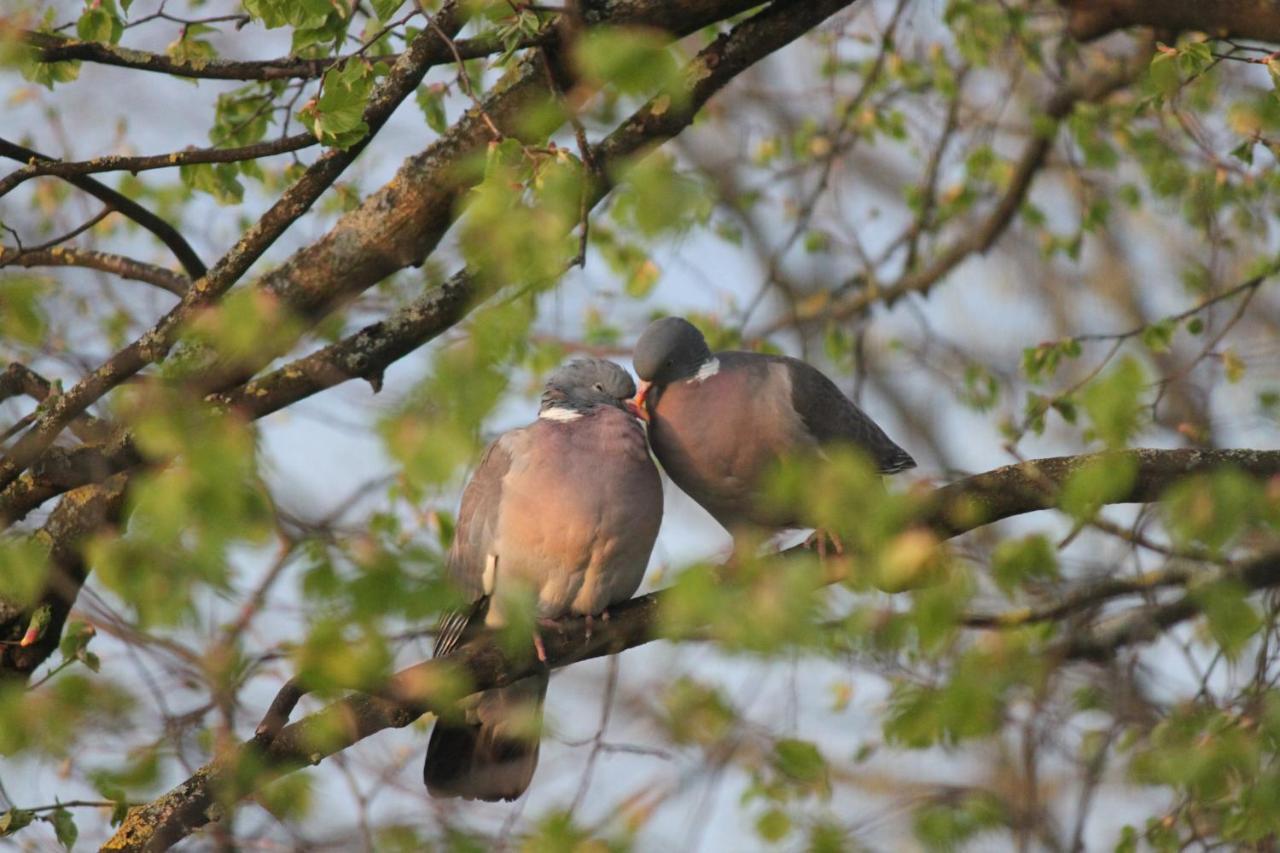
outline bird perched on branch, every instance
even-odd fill
[[[852,446],[866,454],[881,473],[891,474],[915,467],[915,461],[819,370],[796,358],[737,351],[711,353],[702,332],[681,317],[667,317],[651,322],[634,347],[633,364],[641,382],[636,401],[647,417],[649,438],[655,455],[671,479],[732,533],[747,527],[779,528],[808,526],[803,519],[761,505],[762,478],[777,461],[841,444]]]
[[[463,493],[454,542],[448,555],[448,572],[473,604],[442,619],[433,654],[438,657],[450,653],[480,628],[502,626],[515,606],[532,601],[538,618],[556,618],[572,614],[593,616],[631,597],[642,580],[662,517],[662,488],[632,398],[637,388],[625,369],[605,360],[587,359],[568,363],[549,378],[536,422],[503,434],[488,447]],[[423,778],[432,796],[487,800],[513,800],[527,789],[538,760],[540,715],[549,677],[545,672],[468,698],[458,714],[437,721],[428,748]]]

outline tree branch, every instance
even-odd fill
[[[121,255],[73,247],[57,247],[42,250],[28,249],[20,251],[0,247],[0,267],[13,266],[32,268],[55,266],[88,268],[114,274],[124,278],[148,283],[181,297],[190,286],[190,279],[179,273]]]
[[[127,171],[133,174],[143,171],[197,164],[241,162],[297,151],[319,144],[317,138],[308,131],[276,139],[233,148],[189,148],[164,154],[137,156],[107,155],[84,161],[65,161],[53,159],[38,159],[0,179],[0,198],[27,180],[41,176],[54,176],[66,179],[87,174],[117,171]]]
[[[1203,609],[1206,589],[1201,587],[1170,602],[1141,607],[1117,617],[1097,630],[1070,636],[1055,646],[1051,654],[1064,659],[1080,659],[1100,662],[1109,659],[1122,647],[1151,641],[1168,629],[1199,614]],[[1228,585],[1253,590],[1280,587],[1280,551],[1274,551],[1251,559],[1240,567],[1223,572],[1219,578],[1205,586]]]
[[[377,391],[386,367],[457,323],[485,294],[478,290],[474,274],[465,268],[386,319],[370,325],[343,340],[290,363],[265,376],[216,397],[217,402],[232,407],[252,418],[259,418],[334,385],[356,378],[367,379]],[[686,128],[709,99],[745,68],[794,38],[792,27],[777,27],[778,15],[802,15],[794,24],[822,18],[847,3],[814,4],[803,11],[781,11],[787,4],[776,5],[726,34],[699,54],[685,76],[694,82],[674,106],[669,96],[657,96],[638,110],[603,141],[587,150],[594,164],[583,212],[593,209],[613,187],[608,175],[627,159],[666,142]]]
[[[125,475],[116,475],[103,483],[82,487],[66,494],[46,523],[35,535],[36,540],[49,549],[47,571],[39,597],[29,607],[20,607],[0,597],[0,640],[8,641],[0,644],[0,683],[12,679],[23,680],[52,654],[59,644],[65,620],[75,601],[88,569],[81,552],[85,540],[104,525],[118,523],[124,507]],[[51,608],[51,619],[36,644],[23,647],[15,642],[23,635],[32,614],[44,604]]]
[[[58,393],[55,385],[47,379],[21,363],[13,362],[0,374],[0,402],[20,395],[24,395],[42,404],[52,395]],[[105,421],[87,414],[82,414],[72,421],[70,427],[73,433],[82,441],[89,444],[106,441],[110,438],[114,431],[113,427]]]
[[[404,98],[414,91],[425,75],[432,47],[443,37],[454,36],[464,22],[456,3],[447,3],[438,16],[438,27],[420,33],[371,96],[362,116],[369,129],[364,139],[347,149],[327,149],[214,266],[188,289],[181,302],[140,338],[120,350],[42,412],[33,425],[0,461],[0,489],[9,486],[54,440],[69,421],[117,385],[169,351],[185,323],[198,311],[224,294],[280,235],[308,209],[365,147]],[[97,182],[82,176],[68,179],[72,182]]]
[[[67,182],[98,199],[152,233],[172,251],[192,278],[197,278],[205,274],[206,267],[185,239],[173,226],[131,199],[90,177],[80,175],[67,177]],[[0,138],[0,155],[24,163],[35,161],[57,161],[52,158],[33,150]]]
[[[527,106],[548,95],[540,58],[533,55],[426,151],[407,159],[392,181],[339,220],[332,230],[254,284],[284,302],[295,315],[314,321],[400,268],[421,263],[453,222],[456,197],[464,188],[457,164],[489,143],[489,121],[513,135]],[[263,239],[273,216],[298,216],[306,209],[291,194],[309,178],[303,177],[205,277],[194,284],[182,302],[144,336],[123,349],[48,407],[0,462],[0,487],[7,488],[57,436],[67,419],[169,349],[181,325],[201,307],[216,300],[271,241]],[[620,0],[609,6],[618,23],[666,23],[679,36],[752,7],[754,0],[701,0],[674,5],[671,0]],[[628,149],[628,140],[662,140],[686,126],[692,113],[674,108],[664,111],[655,108],[641,111],[603,143],[605,149]],[[694,96],[704,100],[741,69],[740,40],[720,41],[704,52],[710,61],[726,61],[723,71],[703,66],[689,83]],[[408,90],[401,86],[413,82],[399,63],[366,108],[365,119],[374,132]],[[809,21],[813,11],[843,7],[847,2],[806,3],[790,0],[776,6]],[[257,369],[293,344],[283,338],[264,347],[247,369]],[[219,375],[202,388],[215,393],[238,381],[247,368],[238,364],[236,376]],[[409,67],[437,30],[426,30],[400,61]],[[309,171],[324,174],[324,163],[354,153],[360,146],[345,152],[328,151]]]
[[[484,104],[471,110],[431,147],[406,161],[392,181],[338,221],[332,230],[259,280],[255,285],[283,301],[296,315],[314,321],[397,270],[422,262],[452,223],[456,196],[465,187],[457,164],[489,142],[488,124],[495,121],[506,132],[516,136],[525,107],[548,95],[539,56],[525,60],[491,91]],[[356,154],[425,73],[424,59],[439,38],[451,38],[461,24],[451,5],[439,14],[449,21],[423,31],[402,56],[367,105],[364,117],[371,135],[347,151],[328,150],[203,278],[195,282],[181,303],[139,339],[123,348],[48,407],[0,462],[0,488],[9,486],[54,439],[70,418],[171,348],[181,327],[199,309],[218,300],[292,221],[301,215]],[[612,23],[642,23],[671,26],[673,35],[685,34],[754,6],[753,0],[699,0],[679,4],[669,0],[618,0],[607,7]],[[222,371],[205,391],[215,392],[239,381],[245,370],[255,370],[292,345],[292,341],[271,341],[252,363],[227,376]],[[799,13],[813,5],[797,0],[780,4]]]
[[[281,689],[254,738],[199,771],[156,801],[133,809],[104,850],[163,850],[221,814],[221,806],[244,797],[282,775],[318,762],[383,729],[406,727],[425,713],[445,711],[451,701],[448,686],[461,674],[472,691],[507,685],[539,670],[541,663],[507,654],[498,644],[482,638],[443,658],[421,662],[396,673],[377,695],[351,695],[293,724],[283,725],[306,689],[291,680]],[[1046,508],[1045,490],[1104,454],[1036,460],[969,477],[939,489],[924,501],[920,519],[945,537],[953,537],[996,521]],[[584,618],[565,619],[540,630],[549,669],[558,669],[580,661],[621,652],[658,639],[657,628],[665,592],[659,590],[610,609],[608,621],[595,620],[589,633]],[[1280,475],[1280,451],[1221,451],[1135,450],[1120,454],[1136,463],[1138,474],[1134,487],[1112,503],[1150,501],[1179,477],[1232,465],[1262,477]],[[1239,577],[1252,588],[1280,585],[1280,556],[1272,555],[1246,567]],[[1152,620],[1166,626],[1194,614],[1193,603],[1155,613]],[[1116,647],[1148,638],[1141,631],[1131,630],[1107,639]],[[1094,658],[1092,645],[1061,649],[1063,658]],[[247,780],[239,769],[248,766],[260,768],[256,777]],[[962,504],[979,510],[966,512],[964,522],[954,513]]]
[[[197,79],[250,80],[318,79],[331,67],[351,59],[355,54],[323,58],[305,59],[294,57],[245,61],[220,59],[193,61],[176,59],[166,55],[98,42],[86,42],[46,32],[22,31],[19,36],[25,43],[37,49],[38,62],[81,61]],[[455,40],[456,52],[464,59],[484,57],[507,50],[507,46],[495,31],[474,38]],[[453,61],[453,51],[446,45],[436,45],[427,59],[432,65]],[[530,47],[543,43],[549,35],[541,33],[536,37],[519,42],[518,47]],[[400,59],[399,53],[378,58],[389,63]]]
[[[921,520],[941,536],[950,537],[968,531],[975,526],[1037,510],[1051,509],[1057,506],[1057,493],[1072,474],[1096,462],[1132,460],[1136,465],[1134,480],[1127,493],[1113,498],[1109,503],[1147,503],[1155,501],[1172,484],[1189,475],[1228,466],[1259,478],[1280,476],[1280,450],[1135,449],[1121,452],[1046,458],[1007,466],[967,478],[936,490],[926,501]]]
[[[459,321],[478,298],[472,274],[464,269],[439,288],[433,289],[386,320],[373,324],[348,338],[294,362],[242,388],[211,398],[252,418],[260,417],[352,377],[366,377],[377,389],[384,367]],[[820,3],[782,2],[741,24],[698,54],[687,76],[690,89],[680,105],[672,105],[672,98],[655,97],[592,151],[597,163],[618,164],[622,159],[665,141],[688,125],[704,103],[745,67],[807,31],[846,4],[849,0],[828,0]],[[34,471],[25,473],[0,492],[0,522],[19,518],[75,481],[71,479],[54,483],[34,476]],[[142,461],[126,435],[95,458],[96,469],[78,469],[114,472],[129,469]],[[713,14],[732,14],[734,6],[704,0],[680,6],[687,17],[680,26],[703,26]],[[668,6],[665,0],[616,4],[621,20],[634,21],[641,12],[656,16]],[[591,206],[604,197],[611,184],[599,175],[589,192]]]
[[[1059,126],[1072,112],[1078,103],[1099,102],[1137,78],[1146,69],[1152,49],[1145,45],[1138,53],[1122,62],[1118,68],[1088,75],[1085,79],[1066,84],[1047,100],[1043,108],[1047,126],[1034,134],[1017,160],[1010,182],[990,213],[969,232],[956,240],[925,266],[916,270],[908,270],[895,282],[885,287],[869,287],[854,292],[832,304],[819,306],[813,314],[785,317],[763,330],[762,336],[791,325],[834,319],[841,320],[864,314],[877,304],[891,305],[908,294],[925,294],[971,255],[988,251],[1008,228],[1027,197],[1034,179],[1044,168]]]
[[[1267,42],[1280,42],[1280,5],[1273,0],[1058,0],[1068,11],[1068,31],[1074,38],[1084,41],[1098,38],[1116,30],[1134,26],[1149,26],[1164,30],[1204,32],[1213,37],[1236,37]]]

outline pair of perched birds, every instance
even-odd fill
[[[447,570],[473,605],[442,620],[434,655],[445,656],[480,627],[503,625],[502,606],[521,592],[534,599],[538,617],[593,616],[630,598],[640,585],[662,518],[662,487],[649,447],[672,480],[732,532],[745,526],[776,528],[801,526],[801,520],[765,511],[757,497],[761,478],[777,460],[840,443],[858,447],[886,474],[914,467],[916,462],[816,368],[794,358],[745,352],[711,352],[701,332],[682,318],[668,317],[652,322],[636,344],[632,362],[641,381],[639,393],[625,369],[596,358],[571,362],[550,376],[535,423],[506,433],[490,444],[463,494]],[[423,778],[432,796],[488,800],[516,799],[528,788],[538,757],[537,727],[549,677],[544,673],[471,697],[457,715],[437,721],[428,749]]]

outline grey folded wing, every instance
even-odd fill
[[[868,454],[881,473],[891,474],[916,467],[916,462],[909,454],[889,438],[883,430],[827,377],[811,365],[797,359],[785,358],[791,381],[792,405],[819,444],[846,442],[854,444]]]
[[[461,644],[468,635],[468,629],[482,624],[488,604],[484,583],[484,573],[492,558],[501,506],[503,481],[511,464],[510,436],[509,432],[490,444],[464,490],[457,520],[454,539],[447,558],[447,573],[470,606],[443,613],[439,625],[432,655],[439,657],[447,654]]]

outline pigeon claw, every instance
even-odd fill
[[[538,618],[533,633],[533,642],[538,661],[545,665],[548,659],[545,647],[540,633],[539,628],[552,629],[558,629],[558,624],[555,620],[548,618]]]
[[[837,556],[844,556],[844,548],[841,538],[827,530],[817,529],[804,544],[805,548],[816,551],[820,559],[826,559],[829,547]]]

